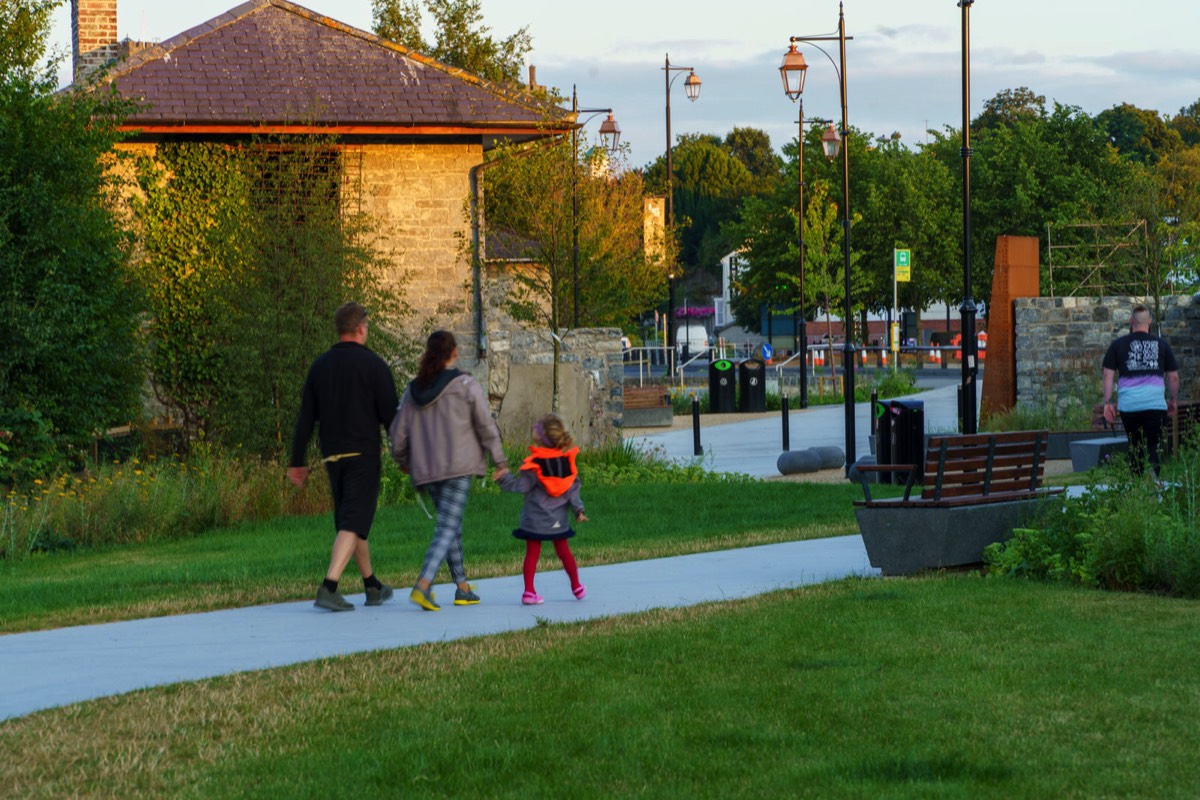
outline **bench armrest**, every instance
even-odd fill
[[[858,478],[863,490],[865,501],[869,502],[873,500],[867,479],[863,473],[884,473],[907,472],[907,477],[905,488],[904,501],[909,500],[912,489],[915,484],[919,468],[915,465],[862,464],[854,466],[854,470],[858,473]]]

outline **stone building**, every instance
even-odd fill
[[[406,275],[406,298],[436,325],[454,331],[460,343],[461,363],[487,386],[501,426],[522,436],[533,416],[549,409],[551,344],[548,332],[521,331],[490,302],[486,271],[473,263],[465,243],[482,240],[485,227],[478,213],[478,179],[486,151],[501,141],[527,141],[571,131],[576,117],[523,87],[490,82],[284,0],[251,0],[172,38],[153,44],[117,40],[117,0],[72,0],[73,55],[76,80],[100,66],[112,64],[104,79],[121,95],[141,105],[123,126],[132,134],[124,147],[151,153],[160,143],[173,140],[238,142],[255,135],[316,133],[335,136],[343,180],[356,185],[362,207],[378,221],[384,234],[380,244],[398,275]],[[609,438],[622,409],[619,330],[578,331],[564,342],[562,409],[584,442]]]

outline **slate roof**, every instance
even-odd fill
[[[124,126],[152,133],[231,133],[272,128],[318,127],[344,133],[385,134],[536,134],[549,113],[556,129],[569,129],[573,114],[536,98],[519,86],[495,84],[284,0],[252,0],[162,43],[147,46],[113,68],[108,77],[122,95],[145,105]]]

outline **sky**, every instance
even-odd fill
[[[682,88],[687,72],[677,72],[670,96],[672,133],[726,134],[736,126],[766,130],[777,150],[797,136],[797,107],[784,94],[778,70],[790,36],[837,35],[838,1],[752,0],[748,2],[615,0],[586,5],[555,0],[482,0],[484,22],[499,39],[527,26],[535,45],[527,60],[536,67],[538,83],[558,87],[567,98],[575,84],[581,107],[613,107],[633,167],[648,164],[666,151],[664,63],[693,68],[702,82],[699,100],[689,103]],[[1027,86],[1048,99],[1094,114],[1124,102],[1171,116],[1200,98],[1200,1],[1160,0],[1149,6],[1127,0],[977,0],[970,8],[970,117],[977,116],[986,101],[1005,89]],[[849,125],[879,137],[898,132],[910,148],[928,140],[927,129],[960,128],[962,120],[962,11],[955,0],[844,0],[847,41],[847,100]],[[118,35],[144,41],[166,39],[239,5],[238,0],[118,0]],[[805,118],[840,116],[838,76],[834,64],[811,45],[800,46],[810,67],[803,97]],[[371,27],[371,0],[306,0],[298,4],[366,31]],[[55,16],[53,43],[70,54],[69,1]],[[589,120],[586,131],[596,139],[602,115]],[[837,41],[824,44],[834,63],[838,59]]]

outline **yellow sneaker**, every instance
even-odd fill
[[[466,591],[456,588],[454,602],[454,604],[462,606],[467,605],[471,605],[480,603],[480,597],[473,591],[473,587],[469,585]]]
[[[435,611],[440,610],[440,606],[436,602],[435,596],[431,590],[426,591],[422,590],[418,587],[414,587],[409,597],[410,601],[428,611]]]

